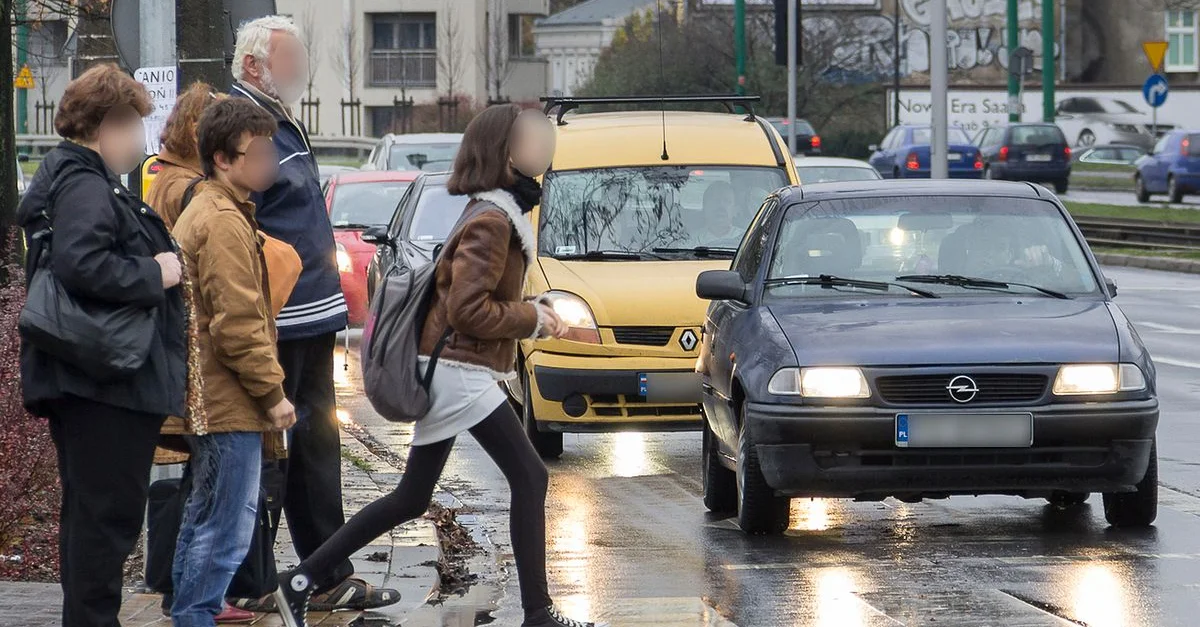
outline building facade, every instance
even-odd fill
[[[547,86],[550,93],[568,96],[591,78],[592,71],[602,52],[610,46],[614,35],[634,12],[652,10],[656,7],[656,0],[588,0],[556,14],[537,20],[534,30],[537,54],[547,63]]]

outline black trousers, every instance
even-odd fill
[[[79,398],[71,397],[50,403],[50,432],[56,447],[63,494],[60,527],[60,577],[64,596],[62,622],[65,627],[118,627],[122,595],[123,567],[137,540],[142,526],[155,447],[165,417],[126,410]]]
[[[469,431],[505,476],[510,488],[510,531],[520,586],[523,607],[528,614],[551,605],[547,584],[545,506],[548,483],[548,472],[511,407],[506,402]],[[432,444],[412,447],[400,483],[394,491],[369,504],[356,514],[322,547],[304,560],[299,569],[318,582],[334,566],[394,527],[425,514],[455,441],[455,437]]]
[[[336,397],[334,385],[334,351],[337,334],[329,333],[317,337],[278,342],[279,359],[285,373],[284,385],[287,396],[296,406],[297,422],[292,430],[288,458],[276,463],[284,476],[283,508],[296,552],[301,559],[307,558],[345,523],[342,499],[340,434],[336,417]],[[331,588],[353,574],[354,568],[349,559],[345,559],[331,570],[328,578],[318,582],[321,589]],[[277,525],[272,534],[273,539],[277,531]]]

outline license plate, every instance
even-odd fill
[[[1032,413],[990,414],[924,413],[920,414],[897,414],[895,418],[895,444],[899,448],[1011,448],[1028,447],[1032,445],[1033,433]]]
[[[948,155],[948,160],[954,161],[955,160],[959,160],[963,157],[962,153],[950,152]]]
[[[701,402],[701,388],[699,374],[692,372],[661,372],[659,373],[639,373],[638,377],[639,395],[645,398],[648,403],[688,404]]]
[[[1050,155],[1045,155],[1036,154],[1032,155],[1026,155],[1025,160],[1029,162],[1048,162],[1052,159]]]

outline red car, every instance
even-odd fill
[[[324,189],[326,202],[337,243],[337,260],[342,288],[348,305],[350,325],[358,327],[365,322],[368,310],[367,269],[377,246],[361,241],[362,231],[373,226],[386,226],[390,223],[400,200],[420,171],[372,171],[334,174],[328,181]]]

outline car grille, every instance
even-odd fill
[[[699,416],[701,410],[699,404],[667,405],[648,405],[644,397],[629,395],[614,395],[587,395],[588,405],[597,417],[662,417],[685,416]]]
[[[626,327],[612,327],[617,343],[648,346],[665,346],[670,340],[676,330],[672,327],[624,326]]]
[[[1034,402],[1042,397],[1048,382],[1048,377],[1043,374],[1019,373],[990,373],[968,374],[975,382],[979,392],[968,403],[959,403],[952,398],[947,387],[956,374],[885,376],[876,378],[876,387],[881,398],[888,403],[900,405],[935,404],[958,405],[969,404]]]

